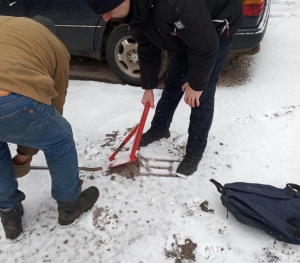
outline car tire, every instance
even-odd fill
[[[128,34],[128,27],[122,24],[116,27],[110,34],[106,43],[106,58],[109,65],[111,69],[115,72],[118,77],[126,83],[130,85],[139,86],[141,85],[139,63],[138,59],[137,50],[138,45],[131,35]],[[162,62],[160,67],[159,78],[163,76],[167,70],[169,65],[169,53],[166,51],[162,51]]]

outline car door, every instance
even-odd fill
[[[71,54],[85,55],[85,53],[94,52],[94,35],[97,24],[100,18],[100,16],[93,13],[84,0],[24,0],[25,2],[26,13],[28,17],[33,17],[37,15],[41,15],[47,17],[53,21],[55,25],[59,39],[66,45]]]

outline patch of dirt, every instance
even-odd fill
[[[178,244],[178,239],[175,234],[174,236],[173,234],[174,240],[175,242],[171,244],[172,248],[173,249],[169,250],[165,249],[165,254],[167,258],[173,258],[175,259],[174,263],[183,263],[187,261],[185,260],[191,261],[195,261],[196,260],[194,252],[197,246],[197,244],[193,243],[191,239],[187,238],[184,243],[183,245]]]
[[[209,209],[208,207],[209,205],[208,201],[204,201],[204,202],[200,204],[200,207],[202,211],[208,213],[212,213],[213,215],[214,211],[213,209]]]
[[[119,78],[109,66],[106,60],[102,61],[93,58],[81,56],[71,56],[70,66],[69,79],[76,80],[87,80],[98,81],[108,83],[121,84],[126,85],[126,83]],[[162,89],[164,85],[164,77],[159,80],[158,88]],[[136,87],[140,89],[140,86]]]
[[[218,86],[228,87],[239,86],[240,86],[247,82],[251,76],[250,75],[250,65],[251,65],[253,61],[253,57],[252,56],[236,54],[231,54],[228,58],[221,73],[220,78],[218,82]]]
[[[284,259],[289,259],[288,262],[299,263],[300,263],[299,254],[297,250],[297,246],[292,245],[287,243],[278,242],[276,239],[270,246],[266,247],[263,248],[262,251],[257,251],[255,258],[257,263],[271,263],[284,262]]]
[[[265,257],[267,258],[267,262],[270,263],[274,263],[279,261],[280,259],[277,255],[268,248],[264,248],[263,250],[264,250]]]
[[[100,231],[104,231],[106,226],[109,225],[114,229],[115,228],[117,228],[118,221],[118,217],[116,214],[112,215],[111,215],[108,207],[102,208],[104,207],[97,207],[94,212],[93,215],[93,224],[95,227],[96,228],[102,230]]]
[[[202,201],[194,200],[183,204],[184,210],[185,208],[186,214],[187,216],[191,216],[195,217],[202,216],[204,212],[205,213],[214,214],[214,210],[210,208],[210,205],[208,201]]]
[[[112,131],[112,133],[110,134],[106,134],[106,137],[108,137],[104,139],[101,145],[103,147],[109,146],[113,146],[115,143],[117,136],[118,138],[119,132],[120,131]]]
[[[138,159],[137,161],[119,166],[110,168],[106,173],[108,175],[115,173],[129,179],[135,180],[134,177],[140,175],[140,165]],[[113,178],[112,180],[114,180]]]

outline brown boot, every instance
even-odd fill
[[[30,170],[30,164],[32,160],[32,157],[26,161],[20,161],[15,157],[11,160],[13,161],[13,165],[16,177],[17,178],[23,177],[24,176],[28,174]]]

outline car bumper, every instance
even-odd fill
[[[265,11],[262,18],[260,22],[256,27],[244,29],[245,28],[240,28],[234,36],[233,38],[233,42],[231,50],[233,52],[244,52],[253,49],[259,45],[263,38],[267,27],[270,11],[270,10],[271,0],[267,1]]]

